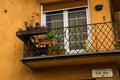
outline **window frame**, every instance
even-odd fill
[[[56,10],[44,11],[43,12],[43,7],[41,4],[41,25],[44,24],[46,25],[46,13],[49,12],[62,11],[63,11],[63,26],[66,27],[64,26],[69,26],[68,23],[68,10],[72,9],[81,8],[85,8],[86,12],[86,20],[87,24],[90,24],[90,10],[89,5],[90,7],[89,2],[89,0],[88,1],[88,5],[84,6],[73,7],[69,8],[65,8]],[[79,50],[72,50],[68,49],[69,43],[67,40],[69,39],[69,35],[67,34],[69,34],[69,30],[65,30],[65,29],[64,27],[64,31],[66,31],[66,35],[65,33],[67,39],[64,39],[64,43],[66,43],[65,50],[66,48],[67,52],[68,52],[72,53],[76,51],[80,51],[83,49]],[[91,33],[89,31],[91,30],[87,30],[87,34],[90,33],[88,37],[88,39],[90,42],[89,46],[91,46],[92,41],[91,37]],[[90,26],[86,26],[88,27]],[[65,15],[64,16],[64,14],[65,14]],[[89,29],[90,29],[91,28],[89,28]]]

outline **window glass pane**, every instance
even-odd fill
[[[87,26],[85,26],[87,22],[86,21],[86,10],[85,9],[83,10],[75,9],[77,10],[72,10],[74,11],[70,10],[68,13],[68,17],[70,29],[69,27],[69,43],[70,47],[69,45],[70,50],[81,49],[83,49],[83,46],[84,42],[87,38]]]
[[[52,32],[55,33],[56,37],[56,43],[59,44],[63,44],[64,42],[64,38],[63,34],[64,36],[63,31],[63,12],[54,12],[50,13],[47,13],[46,16],[46,23]]]
[[[47,13],[46,20],[47,26],[48,24],[50,28],[59,28],[63,27],[63,13],[49,13],[48,15]]]

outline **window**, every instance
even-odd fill
[[[86,39],[88,38],[87,33],[87,25],[86,27],[87,21],[87,8],[85,7],[83,8],[79,8],[66,10],[56,11],[51,12],[47,12],[43,15],[46,15],[46,25],[50,27],[49,28],[50,30],[54,29],[53,31],[57,36],[57,44],[59,44],[64,45],[65,49],[70,52],[71,51],[72,53],[78,50],[79,52],[82,48],[83,50],[83,45]],[[58,29],[55,29],[56,28]]]
[[[63,12],[61,11],[57,11],[59,12],[51,12],[46,14],[46,23],[48,27],[49,25],[49,29],[55,29],[51,31],[54,32],[56,34],[57,38],[57,43],[62,45],[64,41],[65,40],[60,38],[63,38],[64,34],[63,26],[64,28],[63,23],[64,25],[63,18]]]
[[[87,38],[87,26],[79,26],[82,25],[86,25],[87,24],[86,21],[87,23],[86,18],[86,10],[84,9],[77,9],[73,10],[69,10],[68,13],[68,25],[73,28],[69,28],[69,46],[70,44],[69,48],[72,50],[77,49],[83,49],[83,46],[84,42]],[[75,26],[77,27],[74,27]]]

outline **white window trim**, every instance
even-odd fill
[[[69,32],[68,28],[66,28],[68,25],[68,11],[66,10],[67,11],[63,11],[63,18],[64,24],[63,22],[64,26],[64,32],[66,32],[64,38],[67,38],[65,39],[64,39],[64,43],[65,45],[66,43],[65,48],[67,51],[68,53],[69,51],[69,47],[68,49],[69,45],[69,42],[66,40],[69,40],[69,34],[68,36]]]
[[[89,28],[87,35],[88,34],[89,34],[88,38],[89,42],[88,43],[90,48],[92,45],[92,33],[90,31],[93,29],[88,25],[91,24],[90,18],[91,20],[90,15],[90,0],[87,0],[88,6],[86,9],[87,9],[86,12],[87,10],[86,14],[87,12],[86,16],[87,14],[87,25],[88,23],[87,28]]]
[[[46,25],[46,14],[44,14],[43,9],[43,5],[41,5],[40,7],[41,11],[40,9],[41,13],[40,12],[41,16],[41,26],[44,25]]]
[[[87,19],[88,17],[87,21],[88,19],[87,24],[91,24],[90,18],[91,20],[90,15],[90,0],[87,0],[88,4],[87,11]]]

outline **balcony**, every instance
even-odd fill
[[[120,29],[120,22],[118,21],[114,22],[107,22],[103,23],[91,24],[85,25],[73,26],[58,28],[51,28],[53,29],[48,28],[47,30],[35,29],[30,30],[22,31],[17,32],[16,34],[24,43],[24,50],[23,59],[21,59],[22,62],[26,64],[32,68],[48,67],[53,66],[64,66],[73,65],[84,64],[99,63],[110,62],[114,62],[119,64],[120,56],[120,33],[119,35]],[[51,32],[55,34],[55,39],[54,43],[48,44],[40,44],[37,38],[41,36],[43,36],[49,32]]]

